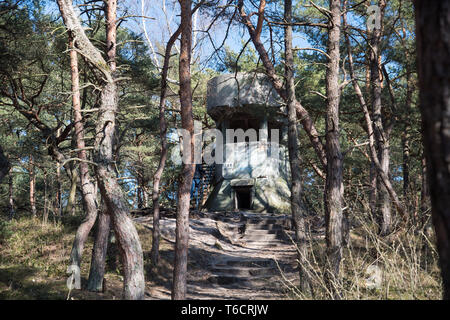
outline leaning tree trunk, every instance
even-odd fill
[[[308,292],[310,283],[307,268],[308,253],[307,248],[307,238],[305,220],[307,213],[305,206],[302,199],[302,171],[301,158],[298,140],[297,120],[295,104],[294,63],[292,47],[292,26],[290,25],[292,21],[292,0],[285,0],[285,21],[287,24],[285,28],[285,58],[286,56],[285,69],[286,87],[288,98],[287,104],[288,112],[288,142],[289,160],[291,171],[291,212],[295,229],[298,254],[299,275],[300,279],[300,290],[304,293]]]
[[[161,177],[164,170],[168,152],[167,145],[167,140],[166,136],[167,132],[167,126],[165,116],[165,108],[167,92],[167,78],[169,67],[169,63],[173,45],[177,39],[181,32],[180,26],[170,38],[166,46],[163,67],[161,77],[161,91],[159,107],[160,138],[161,140],[161,154],[158,167],[155,173],[153,183],[152,204],[153,202],[153,230],[152,239],[151,260],[154,265],[158,265],[159,255],[160,227],[159,223],[160,217],[160,207],[159,202]]]
[[[114,169],[115,159],[113,153],[115,141],[116,117],[118,110],[118,94],[115,76],[116,70],[116,18],[117,4],[115,0],[108,0],[106,4],[106,31],[107,63],[103,58],[100,52],[87,37],[70,0],[58,0],[58,5],[67,29],[73,33],[76,46],[90,64],[95,66],[94,72],[98,72],[103,81],[99,111],[97,120],[94,153],[95,171],[100,192],[111,217],[121,254],[123,264],[124,280],[123,295],[125,299],[143,299],[145,287],[143,264],[143,252],[135,226],[130,218],[128,205],[120,186],[117,181]]]
[[[327,172],[325,188],[325,208],[326,230],[327,256],[327,261],[325,273],[325,280],[330,290],[333,294],[334,298],[340,298],[339,287],[340,279],[339,272],[342,255],[342,248],[343,236],[342,232],[343,222],[342,201],[343,203],[343,158],[340,146],[339,137],[339,110],[340,90],[339,85],[340,37],[341,15],[340,0],[330,0],[330,7],[331,17],[328,32],[328,46],[327,51],[329,58],[326,74],[327,107],[326,122],[326,140]]]
[[[184,152],[188,153],[190,157],[183,157],[182,171],[181,180],[179,185],[176,226],[176,235],[175,256],[173,276],[173,282],[172,299],[179,300],[186,298],[186,285],[189,235],[189,214],[191,187],[195,168],[194,161],[194,127],[192,109],[191,74],[190,71],[191,51],[192,33],[191,4],[191,0],[180,0],[181,10],[181,40],[179,64],[180,97],[181,113],[181,127],[189,132],[189,137],[184,137]]]
[[[98,216],[97,224],[97,228],[94,245],[92,252],[91,264],[87,287],[89,291],[97,292],[101,292],[105,289],[104,286],[104,278],[106,262],[106,258],[108,246],[108,242],[110,230],[110,215],[105,211],[106,209],[104,205]]]
[[[347,48],[349,73],[356,94],[364,115],[364,119],[367,131],[367,134],[369,142],[369,147],[371,163],[374,167],[379,178],[388,192],[392,203],[393,203],[405,222],[407,221],[407,214],[394,189],[391,183],[387,172],[384,171],[381,163],[380,163],[376,149],[376,144],[374,130],[374,123],[371,118],[368,108],[361,89],[358,83],[355,72],[350,40],[349,39],[348,30],[345,33],[345,40]],[[344,27],[347,27],[346,16],[346,12],[344,12],[343,19]],[[371,175],[371,183],[375,182]]]
[[[415,0],[415,5],[419,84],[420,92],[420,106],[422,118],[423,137],[428,173],[428,178],[432,208],[432,215],[435,228],[443,283],[443,299],[450,299],[450,129],[450,20],[450,0],[434,1]]]

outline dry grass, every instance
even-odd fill
[[[344,249],[341,270],[342,281],[334,281],[335,289],[340,292],[343,299],[441,299],[441,284],[437,253],[434,246],[434,240],[422,229],[413,229],[384,238],[377,236],[375,225],[368,216],[361,214],[353,223],[354,227],[351,232],[351,240],[348,246]],[[68,259],[74,235],[81,218],[68,217],[63,222],[44,225],[39,219],[23,218],[11,221],[0,220],[0,299],[67,299],[68,291],[66,286]],[[152,292],[156,287],[170,290],[171,284],[173,253],[173,244],[161,240],[161,264],[156,268],[150,265],[151,231],[140,224],[136,224],[144,252],[147,291]],[[290,298],[303,299],[330,299],[332,295],[323,280],[323,267],[325,263],[325,242],[323,237],[316,233],[309,245],[310,256],[306,265],[314,288],[314,295],[301,293],[294,283],[284,280]],[[119,270],[108,270],[105,276],[107,285],[105,293],[91,293],[84,290],[75,290],[71,292],[70,299],[121,299],[122,279]],[[366,269],[375,264],[381,271],[381,283],[379,288],[368,289]],[[83,285],[88,277],[93,238],[91,236],[86,244],[81,273]],[[194,270],[196,266],[190,264],[189,269]],[[202,257],[194,257],[193,261],[197,261]]]
[[[437,254],[432,236],[422,228],[410,228],[386,237],[381,237],[377,234],[375,224],[368,215],[361,214],[354,221],[355,226],[350,233],[350,243],[344,248],[340,272],[341,280],[334,279],[332,285],[335,291],[340,293],[342,299],[382,299],[386,300],[397,299],[441,299],[441,280]],[[314,292],[303,293],[298,290],[297,284],[285,280],[284,283],[291,297],[299,299],[330,299],[334,296],[323,280],[323,267],[325,263],[325,241],[323,237],[317,237],[310,243],[309,250],[310,256],[305,266],[313,284]],[[371,286],[368,280],[371,275],[367,272],[373,268],[377,269],[379,282],[377,286]]]
[[[80,217],[66,217],[63,222],[43,224],[41,220],[34,218],[25,217],[12,221],[0,220],[0,299],[67,299],[69,291],[66,286],[67,276],[66,271],[69,264],[68,259],[76,229],[81,221]],[[146,263],[145,268],[148,287],[158,281],[156,274],[165,275],[164,280],[171,273],[170,264],[164,259],[167,250],[172,248],[163,240],[161,244],[162,264],[156,273],[149,264],[149,254],[151,247],[151,232],[137,223],[137,228],[143,248]],[[120,299],[122,292],[122,277],[118,265],[118,270],[108,270],[105,276],[106,282],[106,289],[104,293],[94,293],[83,290],[73,290],[70,294],[70,299]],[[93,243],[93,238],[91,234],[85,246],[81,268],[82,286],[86,284],[89,273],[90,259]]]

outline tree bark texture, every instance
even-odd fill
[[[106,209],[104,205],[98,216],[97,223],[97,228],[94,245],[92,252],[90,271],[88,280],[87,289],[94,292],[101,292],[105,289],[103,287],[106,262],[106,256],[107,252],[109,235],[110,231],[110,215],[105,211]]]
[[[292,0],[285,0],[284,17],[287,24],[285,28],[285,73],[286,87],[288,98],[287,104],[288,114],[288,142],[289,160],[291,171],[291,212],[295,230],[298,255],[298,259],[300,282],[300,290],[304,293],[308,292],[309,288],[309,277],[307,271],[307,262],[308,258],[307,243],[307,238],[305,222],[307,211],[302,199],[302,161],[299,148],[297,124],[297,118],[295,104],[294,61],[292,47],[292,27],[290,24],[292,21]]]
[[[79,164],[80,179],[82,195],[83,206],[86,212],[85,218],[78,228],[76,234],[72,247],[70,263],[79,267],[81,266],[81,261],[84,245],[91,230],[96,220],[97,216],[98,205],[96,199],[96,189],[89,172],[89,168],[87,162],[87,156],[85,148],[84,133],[84,125],[81,111],[79,79],[78,59],[78,55],[75,49],[73,39],[69,32],[70,59],[72,90],[72,104],[73,110],[76,146],[78,150],[78,157],[82,160]]]
[[[443,299],[450,299],[450,59],[450,0],[434,1],[415,0],[415,9],[418,68],[420,95],[420,107],[422,119],[422,132],[425,151],[432,208],[432,217],[436,234],[443,284]]]
[[[180,97],[181,113],[181,124],[183,129],[187,130],[190,134],[189,141],[183,141],[184,145],[190,148],[190,163],[183,163],[178,195],[176,226],[175,260],[174,264],[172,298],[174,300],[181,300],[186,298],[186,286],[189,232],[189,213],[191,189],[195,166],[193,159],[194,157],[194,128],[192,108],[191,75],[190,71],[192,32],[191,5],[191,0],[179,0],[181,8],[181,40],[179,64]]]
[[[370,77],[370,81],[372,102],[372,116],[377,152],[378,159],[384,172],[389,176],[389,137],[385,130],[382,111],[382,84],[383,80],[380,63],[381,49],[381,44],[383,29],[383,24],[384,10],[386,6],[385,0],[378,0],[378,6],[380,9],[380,14],[375,16],[375,25],[381,26],[379,28],[375,27],[371,32],[370,37],[370,51],[369,55]],[[392,229],[391,207],[388,192],[380,178],[378,181],[378,216],[380,223],[380,234],[386,235],[390,233]]]
[[[382,165],[379,160],[376,148],[376,141],[374,137],[374,124],[371,117],[364,97],[356,77],[353,63],[353,59],[350,41],[347,31],[345,33],[345,40],[347,49],[349,72],[356,95],[363,112],[369,141],[369,153],[371,160],[371,162],[376,170],[377,174],[384,186],[387,190],[391,200],[402,217],[406,222],[407,218],[406,212],[403,205],[400,201],[395,190],[392,185],[387,172],[385,172]],[[343,21],[345,27],[346,25],[346,12],[343,15]],[[373,200],[374,193],[371,196],[371,209],[372,209],[374,198]],[[371,180],[372,190],[374,182],[373,176],[371,176]]]
[[[120,251],[123,264],[124,280],[123,295],[125,299],[144,299],[145,283],[143,265],[143,252],[135,226],[129,216],[129,208],[121,188],[116,179],[114,168],[114,158],[113,153],[115,141],[116,117],[118,110],[118,100],[117,87],[115,79],[116,65],[116,18],[117,4],[116,0],[107,0],[105,9],[106,22],[106,35],[107,61],[104,60],[99,50],[95,48],[87,37],[75,12],[70,0],[57,0],[66,28],[73,34],[76,47],[83,55],[103,76],[103,81],[100,104],[96,128],[96,133],[94,147],[94,153],[95,171],[100,191],[112,220]]]
[[[325,273],[325,277],[331,292],[333,292],[335,299],[341,297],[337,291],[339,280],[339,272],[342,255],[342,250],[343,232],[342,234],[343,220],[342,206],[343,200],[343,156],[341,150],[339,139],[339,104],[340,96],[339,79],[340,43],[341,9],[340,0],[330,0],[330,9],[331,15],[329,24],[327,52],[329,56],[326,74],[327,109],[326,120],[326,140],[327,172],[325,190],[325,209],[326,231],[327,255],[327,263]]]

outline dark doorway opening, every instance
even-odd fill
[[[236,203],[237,208],[235,209],[251,209],[251,187],[236,187],[235,189]]]

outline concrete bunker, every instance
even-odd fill
[[[222,148],[224,163],[214,165],[214,177],[212,181],[213,190],[206,201],[206,207],[211,211],[252,211],[264,213],[290,213],[289,166],[287,148],[287,119],[283,115],[285,111],[285,106],[268,79],[264,74],[256,73],[239,73],[223,75],[213,78],[208,82],[207,91],[207,111],[216,123],[216,128],[220,130],[224,139]],[[244,139],[240,140],[234,135],[229,135],[230,129],[244,131]]]

